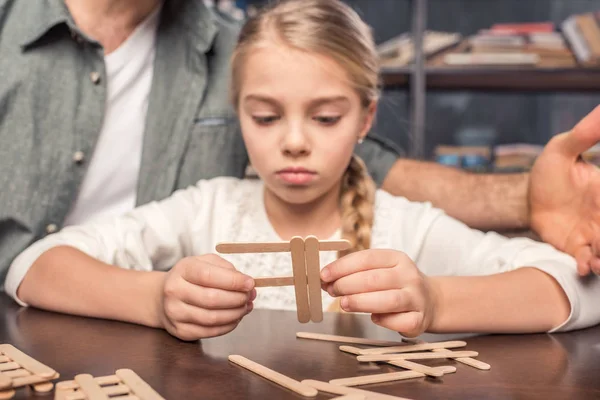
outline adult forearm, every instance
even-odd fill
[[[551,276],[535,268],[523,268],[495,275],[471,277],[436,277],[430,278],[433,286],[437,305],[434,319],[429,331],[434,332],[485,332],[508,333],[527,333],[548,331],[564,322],[570,314],[570,304],[563,290]]]
[[[148,272],[127,270],[101,262],[74,248],[63,246],[50,249],[41,255],[34,263],[24,278],[18,290],[18,297],[31,306],[59,312],[90,317],[113,319],[156,327],[160,325],[158,314],[161,288],[164,277],[164,272]]]
[[[412,201],[427,201],[442,209],[449,215],[476,229],[487,230],[522,229],[529,227],[529,212],[527,196],[529,174],[476,174],[434,163],[405,159],[399,159],[393,166],[383,183],[383,189],[395,195],[405,197]]]

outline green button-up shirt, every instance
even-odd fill
[[[86,160],[91,157],[102,125],[107,94],[103,48],[79,30],[62,0],[0,0],[0,284],[13,259],[32,242],[61,227],[65,217],[75,199],[86,171]],[[206,8],[200,0],[165,0],[157,35],[153,80],[148,104],[137,198],[138,204],[161,199],[200,180],[220,176],[243,176],[248,160],[235,115],[228,101],[228,64],[239,30],[237,24],[222,18]],[[372,136],[360,148],[359,153],[367,164],[374,179],[380,184],[398,154],[384,142]]]

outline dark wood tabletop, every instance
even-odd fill
[[[357,362],[355,357],[339,351],[339,344],[296,338],[297,330],[399,341],[398,334],[376,326],[364,315],[326,313],[322,323],[299,324],[295,312],[256,310],[246,317],[234,332],[224,336],[195,342],[183,342],[161,330],[117,322],[75,317],[19,307],[4,295],[0,295],[0,343],[9,343],[58,371],[61,376],[57,381],[73,379],[76,374],[89,373],[95,376],[112,375],[119,368],[131,368],[165,398],[171,400],[194,399],[299,399],[304,398],[229,362],[228,355],[239,354],[298,380],[313,379],[328,381],[332,379],[385,372],[397,371],[396,367]],[[424,360],[419,362],[430,366],[455,365],[458,371],[440,378],[420,378],[392,383],[370,385],[359,388],[415,399],[559,399],[580,400],[600,398],[600,327],[565,334],[507,335],[491,335],[487,336],[459,335],[448,336],[424,335],[423,339],[429,341],[461,337],[468,342],[466,349],[479,352],[479,359],[492,365],[490,371],[483,371],[448,360]],[[26,389],[17,389],[16,399],[52,399],[53,395],[39,396]],[[318,399],[329,399],[333,395],[319,394]]]

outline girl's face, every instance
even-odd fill
[[[269,42],[253,49],[246,58],[239,95],[238,112],[243,136],[252,165],[269,189],[280,199],[291,204],[307,204],[335,191],[339,193],[341,179],[349,163],[357,141],[366,135],[371,126],[375,110],[375,102],[366,110],[358,94],[351,84],[345,70],[330,58],[321,55],[303,52],[278,44]]]

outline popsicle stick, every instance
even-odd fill
[[[11,388],[12,386],[12,379],[8,376],[3,373],[0,373],[0,389]]]
[[[380,348],[362,349],[361,350],[360,354],[364,355],[371,354],[381,354],[402,353],[420,351],[439,349],[446,349],[464,347],[468,344],[463,341],[447,341],[445,342],[441,342],[425,343],[412,345],[396,346]]]
[[[450,351],[440,352],[436,353],[432,352],[420,353],[388,354],[378,355],[361,355],[357,356],[357,360],[361,362],[375,362],[380,361],[403,360],[435,359],[446,358],[471,357],[475,357],[479,354],[474,351],[458,351],[456,352]]]
[[[48,378],[46,377],[42,377],[38,375],[32,375],[15,378],[13,378],[13,388],[46,382],[52,379],[55,379],[59,377],[59,375],[57,372],[53,377]]]
[[[375,346],[392,346],[401,345],[401,342],[393,341],[389,341],[379,340],[345,336],[325,334],[320,333],[304,332],[297,332],[296,336],[299,338],[317,340],[335,342],[342,343],[357,344]]]
[[[366,400],[366,398],[364,395],[360,394],[349,394],[348,395],[344,395],[337,397],[329,399],[331,400]]]
[[[411,371],[406,371],[386,373],[360,376],[330,380],[329,383],[336,385],[347,386],[357,386],[376,383],[380,383],[401,380],[417,378],[426,376],[423,373],[410,370]]]
[[[15,390],[13,389],[7,389],[9,390],[4,390],[0,391],[0,398],[1,400],[10,399],[14,397],[15,395]]]
[[[106,394],[90,374],[80,374],[75,376],[75,382],[79,384],[81,391],[85,393],[89,400],[109,400],[109,398]],[[69,396],[66,397],[69,398]]]
[[[9,344],[2,344],[0,347],[0,352],[11,359],[19,364],[23,368],[33,373],[33,374],[48,378],[53,377],[57,372],[31,357]]]
[[[259,277],[254,279],[255,283],[255,287],[271,287],[290,286],[294,285],[294,277]]]
[[[47,393],[53,390],[54,386],[54,384],[50,382],[46,382],[42,383],[31,385],[31,386],[35,392],[40,393]]]
[[[319,240],[314,236],[309,236],[304,240],[305,244],[305,249],[306,267],[308,284],[309,304],[311,320],[314,322],[321,322],[323,319],[323,310],[321,292],[320,266],[319,247]]]
[[[4,375],[10,378],[16,378],[20,377],[29,376],[31,375],[31,373],[23,369],[16,369],[18,370],[5,371],[0,373],[0,376]]]
[[[452,373],[456,372],[456,368],[452,366],[430,367],[410,361],[406,360],[397,360],[393,361],[388,361],[385,363],[392,365],[403,368],[408,369],[422,373],[422,374],[434,377],[440,377],[447,373]],[[356,355],[360,355],[363,349],[351,346],[342,345],[338,348],[342,351],[352,354]]]
[[[123,384],[117,384],[115,385],[111,385],[102,387],[103,391],[109,396],[121,396],[132,393],[132,389],[128,386]]]
[[[14,362],[6,362],[8,363],[4,363],[0,364],[0,372],[8,371],[13,370],[17,370],[21,368],[21,367],[18,363]]]
[[[453,358],[455,359],[453,360],[461,363],[475,368],[481,370],[489,370],[491,369],[491,365],[476,359],[468,357],[461,357],[457,358]],[[446,351],[443,349],[434,349],[436,350],[432,350],[432,352],[440,353]]]
[[[297,317],[299,322],[304,323],[309,322],[311,317],[309,305],[309,300],[307,288],[307,279],[305,257],[305,246],[304,239],[300,237],[294,237],[290,240],[292,265],[294,278],[294,286],[297,310]]]
[[[290,242],[267,242],[245,243],[241,242],[239,243],[218,243],[216,246],[216,251],[222,254],[256,253],[279,252],[290,252]]]
[[[319,241],[319,251],[343,251],[348,249],[352,246],[348,240],[343,239],[341,240],[323,240]]]
[[[11,359],[6,356],[0,356],[0,363],[7,362],[13,361]]]
[[[383,394],[379,393],[351,387],[335,385],[329,383],[316,380],[307,379],[300,382],[312,387],[319,391],[335,394],[341,395],[356,394],[361,394],[365,396],[367,400],[386,400],[390,399],[403,400],[410,400],[406,398]]]
[[[166,400],[157,393],[154,389],[138,376],[135,372],[130,369],[120,369],[116,371],[116,375],[128,386],[135,395],[145,400]]]
[[[115,385],[121,383],[121,380],[115,375],[108,376],[96,377],[94,379],[98,385],[102,386],[107,385]],[[79,388],[79,384],[73,380],[63,381],[56,384],[56,388],[62,390],[71,390]]]
[[[306,397],[317,397],[318,391],[314,388],[268,368],[262,365],[248,359],[240,355],[231,355],[227,358],[232,362],[257,374],[269,380]]]

